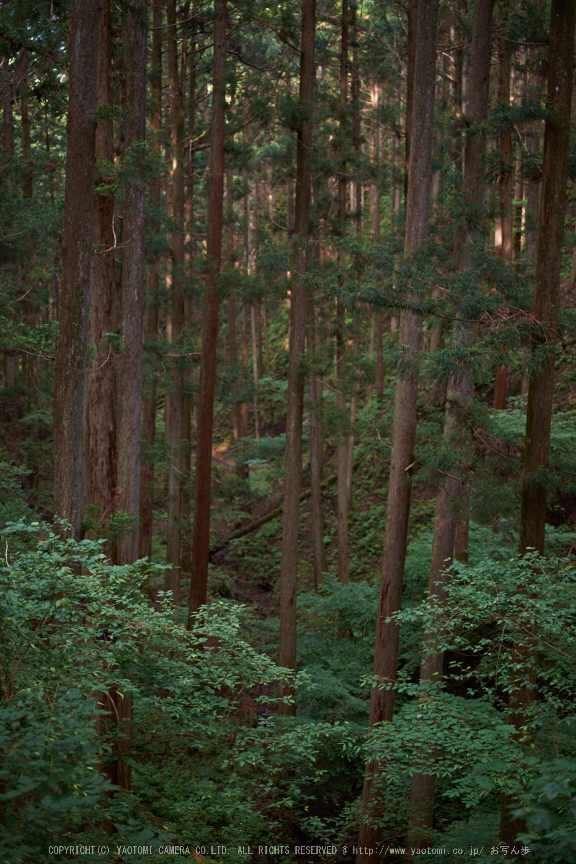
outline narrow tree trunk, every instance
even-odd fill
[[[134,529],[122,537],[118,544],[118,564],[131,563],[137,559],[139,539],[141,430],[142,402],[143,322],[145,273],[145,188],[141,182],[125,187],[123,196],[122,267],[120,287],[121,301],[121,329],[124,351],[119,360],[117,383],[121,397],[118,402],[117,437],[118,469],[117,475],[121,509],[125,510],[134,522]],[[144,144],[146,123],[146,7],[142,1],[126,9],[122,26],[125,109],[124,145],[126,154],[130,149],[136,155]]]
[[[264,337],[265,363],[266,378],[271,378],[270,354],[269,347],[268,322],[267,317],[266,302],[264,298],[262,305],[262,325]]]
[[[311,535],[313,551],[314,581],[316,591],[323,580],[323,575],[327,568],[325,547],[323,539],[324,535],[323,513],[321,491],[322,455],[321,400],[320,385],[313,373],[309,377],[309,394],[310,466],[311,499],[310,503],[311,523]],[[310,288],[308,295],[308,316],[307,328],[308,336],[308,351],[313,355],[316,345],[314,296]]]
[[[509,124],[500,135],[500,148],[502,156],[502,173],[499,180],[500,190],[500,230],[501,234],[499,252],[500,256],[507,260],[511,260],[513,256],[513,213],[512,200],[514,184],[512,174],[512,131]],[[508,109],[510,99],[511,52],[507,41],[502,36],[499,41],[499,76],[498,83],[499,87],[498,96],[501,103]],[[508,371],[503,364],[496,371],[495,376],[493,408],[497,410],[503,410],[507,407]]]
[[[226,269],[232,270],[234,266],[234,221],[233,198],[233,171],[230,165],[226,172],[226,229],[227,233],[226,254]],[[229,347],[229,357],[230,365],[237,375],[238,363],[236,324],[237,310],[234,288],[231,288],[227,301],[228,341]],[[241,405],[239,399],[235,398],[232,408],[232,420],[234,441],[237,448],[243,435],[242,428]],[[236,472],[241,479],[247,479],[246,465],[237,455]],[[234,393],[237,398],[239,389],[238,382],[234,382]]]
[[[93,214],[93,188],[95,153],[95,128],[94,113],[96,108],[99,13],[99,0],[72,0],[70,16],[70,35],[69,96],[67,130],[66,175],[61,248],[62,260],[62,276],[59,307],[59,322],[56,343],[54,394],[54,515],[69,520],[74,537],[79,537],[85,502],[83,438],[83,411],[85,391],[89,320]]]
[[[12,158],[13,119],[12,112],[12,83],[10,73],[4,66],[2,70],[2,88],[3,92],[2,107],[2,137],[3,155],[6,166],[10,165]],[[16,386],[19,369],[19,355],[15,353],[4,353],[5,373],[5,387],[11,388]],[[9,174],[5,181],[10,188],[12,184]],[[58,317],[58,309],[55,316]]]
[[[246,387],[248,379],[248,356],[249,326],[249,304],[244,303],[242,311],[242,356],[243,382]],[[249,425],[248,404],[244,401],[241,406],[241,419],[242,437],[245,438],[248,436]]]
[[[104,338],[114,331],[115,274],[114,211],[115,203],[113,194],[96,194],[94,200],[93,235],[96,250],[92,262],[89,343],[95,348],[92,366],[88,378],[87,422],[88,448],[88,503],[97,507],[101,521],[108,519],[115,508],[116,481],[116,431],[114,366],[110,358],[110,348]],[[111,0],[105,0],[101,5],[99,39],[97,102],[98,107],[112,104],[111,31]],[[114,158],[113,124],[111,119],[98,121],[96,132],[96,159],[111,164]],[[102,185],[109,186],[113,181],[108,175],[98,179]],[[115,563],[115,550],[108,549],[111,560]]]
[[[22,197],[25,199],[31,199],[33,194],[33,174],[29,107],[28,66],[29,68],[29,51],[24,47],[21,52],[20,63],[20,83],[19,87],[20,93],[21,127],[22,139]]]
[[[500,190],[500,213],[501,237],[500,256],[511,261],[513,253],[513,223],[512,200],[514,186],[512,171],[512,133],[511,126],[507,125],[500,135],[500,146],[502,162],[502,172],[499,180]],[[509,44],[505,38],[501,37],[499,41],[499,84],[498,98],[507,111],[510,105],[511,54]]]
[[[348,54],[349,24],[350,13],[347,0],[342,0],[340,74],[340,114],[341,166],[338,181],[338,226],[340,241],[344,240],[346,229],[347,163],[347,136],[348,126],[346,113],[347,108]],[[347,488],[348,442],[343,430],[338,430],[337,455],[338,484],[337,495],[338,559],[338,578],[341,584],[348,584],[348,499]],[[336,375],[337,401],[342,424],[346,411],[345,311],[341,301],[337,299],[336,308]],[[341,246],[338,250],[338,263],[341,279],[345,279],[346,256]]]
[[[146,442],[147,452],[141,467],[140,512],[139,557],[151,558],[153,526],[153,508],[152,489],[154,478],[154,461],[151,451],[155,440],[156,422],[156,377],[154,376],[146,384],[144,393],[142,439]],[[162,0],[157,0],[153,5],[152,49],[151,56],[151,99],[152,103],[151,124],[153,135],[153,145],[159,154],[161,147],[160,137],[162,126],[162,38],[163,4]],[[159,262],[157,258],[153,258],[149,265],[147,281],[147,306],[145,340],[148,350],[153,350],[152,345],[157,340],[159,318],[158,314]],[[160,181],[154,181],[151,186],[150,197],[153,206],[158,207],[160,202]]]
[[[185,209],[184,190],[184,104],[180,74],[178,55],[175,0],[168,0],[167,5],[169,81],[171,124],[172,165],[172,209],[171,216],[172,228],[171,239],[172,251],[171,330],[172,353],[178,355],[184,323],[184,213]],[[176,605],[180,602],[181,556],[181,492],[183,472],[184,374],[181,359],[176,355],[172,360],[170,399],[168,493],[167,536],[167,563],[170,568],[165,573],[165,589],[172,591],[173,600]]]
[[[201,370],[199,401],[199,420],[197,438],[196,480],[193,537],[193,569],[190,590],[188,627],[193,625],[193,613],[206,603],[210,536],[211,483],[213,420],[218,332],[219,299],[217,284],[221,263],[223,216],[225,126],[225,71],[227,15],[226,0],[215,0],[211,143],[209,167],[209,188],[207,230],[207,272],[205,278],[203,310]]]
[[[380,172],[380,129],[379,120],[380,86],[377,82],[371,86],[372,96],[373,117],[372,138],[372,160],[376,177],[370,185],[370,209],[372,242],[375,244],[379,242],[380,236],[380,191],[377,179]],[[383,317],[382,311],[377,310],[373,313],[374,321],[374,338],[376,358],[376,385],[377,401],[381,403],[383,394],[383,355],[382,351]],[[391,184],[392,196],[394,193],[394,183]]]
[[[353,384],[350,405],[350,422],[351,430],[347,444],[348,448],[347,461],[346,488],[348,512],[352,511],[352,483],[353,473],[354,451],[354,428],[356,419],[357,399],[356,388]]]
[[[183,393],[183,421],[182,426],[183,446],[182,461],[183,481],[181,491],[181,509],[183,524],[181,540],[181,572],[191,579],[192,565],[192,527],[191,523],[192,479],[192,435],[194,410],[192,392],[192,367],[188,361],[184,370]],[[195,253],[194,228],[194,151],[190,143],[187,160],[187,176],[185,207],[185,232],[184,245],[185,271],[189,278],[193,275]],[[191,31],[191,52],[189,86],[188,130],[187,139],[193,139],[196,120],[196,102],[197,42],[196,22],[193,15],[193,20],[186,25]],[[186,91],[187,59],[187,40],[183,38],[182,51],[181,89],[183,96]],[[192,327],[193,321],[191,297],[185,297],[184,306],[185,327]],[[184,18],[188,19],[189,1],[184,8]]]
[[[347,484],[348,462],[348,442],[347,437],[343,429],[338,429],[337,458],[338,483],[337,490],[338,564],[338,579],[341,584],[348,584],[349,579],[348,566],[348,497]],[[346,408],[345,347],[344,333],[345,329],[345,313],[340,301],[337,301],[336,320],[336,374],[337,402],[340,414],[340,424],[344,423]]]
[[[260,421],[259,398],[259,377],[257,323],[256,319],[257,315],[257,306],[251,305],[251,324],[252,346],[253,379],[254,389],[254,417],[255,437],[258,441],[260,438]]]
[[[400,329],[400,343],[412,359],[411,370],[397,377],[395,394],[391,457],[381,585],[378,608],[375,653],[373,671],[380,684],[395,682],[399,633],[398,625],[389,617],[400,609],[404,571],[410,502],[410,482],[408,472],[412,463],[417,419],[418,376],[416,354],[421,348],[422,318],[416,311],[404,309],[401,314]],[[418,11],[411,134],[420,146],[411,150],[409,174],[405,242],[405,250],[409,252],[424,241],[427,231],[431,174],[431,163],[435,83],[438,0],[419,0]],[[380,832],[364,820],[370,817],[374,781],[378,766],[369,763],[366,769],[362,805],[363,814],[358,843],[360,849],[377,849]],[[394,690],[377,687],[372,689],[369,719],[369,725],[393,719]],[[379,860],[378,854],[361,852],[356,857],[357,864]]]
[[[533,338],[532,351],[537,352],[544,344],[551,345],[557,341],[557,329],[568,166],[573,75],[573,64],[576,5],[574,0],[552,0],[551,10],[548,73],[548,118],[545,126],[541,198],[533,316],[538,329]],[[528,395],[519,551],[522,556],[531,548],[544,554],[547,488],[543,473],[548,465],[554,382],[554,360],[551,356],[540,370],[530,378]],[[528,720],[529,706],[533,702],[536,674],[536,624],[530,638],[522,645],[515,646],[516,661],[520,669],[518,686],[510,694],[511,721],[519,733]],[[503,796],[500,835],[503,843],[513,843],[525,826],[509,814],[515,803]]]
[[[408,18],[407,45],[406,97],[405,134],[404,179],[404,194],[407,201],[408,194],[408,177],[411,154],[412,128],[415,68],[417,44],[418,0],[408,0],[407,10]]]
[[[283,522],[280,597],[280,641],[279,662],[281,667],[296,670],[296,623],[299,507],[302,478],[302,431],[304,380],[300,366],[305,347],[306,315],[306,290],[302,278],[307,271],[312,165],[312,116],[314,73],[315,0],[302,0],[302,27],[300,65],[300,101],[305,111],[298,133],[297,148],[294,259],[291,287],[290,328]],[[278,711],[282,715],[295,714],[295,705],[287,705],[281,697],[292,694],[282,686]]]

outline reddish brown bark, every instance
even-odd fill
[[[62,277],[59,308],[59,323],[56,342],[54,397],[54,507],[56,515],[70,521],[73,536],[79,537],[85,504],[83,436],[83,412],[86,378],[92,248],[94,164],[95,160],[95,127],[94,114],[96,106],[99,6],[98,0],[72,0],[70,16],[70,34],[69,97],[67,127],[66,178],[61,248],[62,260]]]
[[[133,528],[119,539],[117,550],[118,564],[134,562],[138,556],[140,497],[140,476],[142,396],[143,324],[145,273],[145,254],[144,241],[145,191],[143,183],[135,182],[124,189],[122,207],[122,268],[120,284],[121,324],[124,351],[119,358],[117,385],[122,396],[118,401],[117,436],[119,507],[131,516]],[[146,122],[146,7],[142,2],[127,7],[122,24],[125,122],[124,131],[124,152],[137,158],[138,146],[144,143]]]
[[[341,243],[345,237],[347,211],[347,151],[348,147],[347,136],[348,129],[347,114],[348,68],[348,52],[350,13],[347,0],[342,0],[341,25],[340,80],[340,127],[341,165],[338,180],[338,229]],[[338,431],[337,453],[338,484],[337,495],[337,514],[338,578],[341,584],[348,584],[348,499],[347,490],[348,442],[343,430]],[[337,401],[342,424],[346,413],[345,310],[339,299],[336,304],[336,377]],[[345,273],[346,259],[344,250],[341,246],[338,250],[338,263],[342,279]]]
[[[153,512],[152,486],[154,479],[154,460],[151,453],[156,431],[156,376],[152,376],[151,380],[146,382],[144,390],[142,422],[142,439],[146,442],[147,452],[141,467],[139,557],[150,557],[152,548]],[[162,39],[163,3],[159,0],[155,0],[153,7],[153,17],[151,63],[151,125],[153,136],[153,145],[158,153],[161,146],[160,137],[162,125]],[[153,346],[158,334],[158,318],[159,262],[156,257],[149,261],[147,283],[147,306],[145,332],[145,342],[149,350],[153,350]],[[150,195],[151,202],[156,208],[160,202],[160,181],[155,181],[151,184]]]
[[[414,86],[414,79],[417,37],[418,0],[408,0],[407,11],[408,21],[407,42],[406,98],[405,129],[404,181],[404,192],[406,200],[408,193],[408,175],[410,162],[412,133],[412,117]]]
[[[193,538],[193,560],[189,602],[189,628],[193,623],[193,613],[206,602],[210,536],[211,476],[214,399],[216,376],[216,361],[220,296],[216,290],[221,263],[223,217],[225,122],[225,70],[227,17],[226,0],[215,0],[213,79],[211,146],[209,166],[209,186],[207,232],[207,272],[205,278],[202,331],[202,348],[199,402],[199,420],[197,438],[196,481]]]
[[[312,116],[314,77],[315,0],[302,0],[302,15],[299,98],[305,113],[298,131],[297,149],[295,216],[294,259],[291,294],[285,469],[280,598],[280,643],[279,662],[281,667],[296,670],[296,625],[299,509],[302,477],[302,431],[304,379],[300,366],[305,347],[306,319],[306,289],[301,278],[307,271],[312,167]],[[295,706],[285,704],[281,697],[278,709],[280,714],[295,714]],[[280,696],[289,695],[290,691],[281,687]]]
[[[167,0],[169,90],[170,96],[172,163],[171,234],[172,257],[171,312],[171,334],[172,352],[177,355],[184,324],[184,213],[185,209],[184,190],[184,104],[178,60],[176,5],[175,0]],[[176,355],[172,360],[169,412],[169,430],[170,458],[168,474],[167,563],[170,567],[165,574],[165,588],[172,592],[173,602],[178,605],[180,598],[181,557],[181,489],[183,473],[183,440],[184,376],[181,359]]]
[[[181,572],[190,578],[192,570],[192,527],[191,523],[192,479],[191,469],[192,463],[193,398],[192,367],[188,362],[184,370],[183,421],[182,427],[183,445],[181,508],[183,523],[181,549]],[[194,152],[191,144],[188,149],[185,213],[185,272],[192,277],[195,252],[195,241],[193,232],[194,220],[195,187],[194,178]],[[194,18],[188,25],[191,31],[191,49],[189,87],[189,105],[187,139],[193,138],[196,119],[196,74],[198,61],[196,23]],[[187,66],[187,39],[183,39],[182,50],[182,93],[185,94]],[[185,296],[184,307],[185,326],[189,328],[192,324],[192,299]],[[184,7],[184,17],[188,19],[189,9],[189,2]]]
[[[88,448],[88,503],[99,508],[98,518],[103,521],[109,518],[114,509],[116,489],[116,431],[114,367],[105,335],[114,332],[115,266],[114,217],[114,196],[108,193],[94,195],[93,235],[95,247],[92,263],[89,342],[94,348],[94,357],[88,377],[87,424]],[[112,104],[111,31],[111,0],[106,0],[101,5],[99,38],[97,101],[98,107]],[[113,124],[111,119],[98,121],[96,132],[96,159],[111,166],[114,157]],[[113,182],[104,165],[100,170],[99,184],[109,185]],[[107,551],[115,564],[115,550],[111,548]]]
[[[310,472],[311,494],[310,498],[311,534],[313,553],[314,579],[315,589],[320,585],[327,567],[324,540],[324,527],[321,488],[322,470],[321,386],[316,376],[312,373],[309,377],[309,401],[310,405],[309,416],[310,442]],[[315,311],[314,295],[311,289],[308,293],[307,326],[308,352],[313,355],[316,346]]]

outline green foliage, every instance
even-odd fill
[[[133,708],[131,758],[137,775],[139,760],[149,755],[150,732],[154,730],[155,757],[160,765],[165,746],[199,754],[218,752],[242,719],[243,699],[257,708],[270,698],[260,694],[283,676],[268,658],[254,650],[241,638],[239,617],[234,607],[218,604],[200,614],[192,634],[173,622],[170,604],[154,609],[140,589],[156,568],[144,562],[124,567],[110,567],[96,542],[61,540],[47,525],[17,523],[7,526],[1,535],[6,557],[0,569],[2,650],[0,656],[2,766],[0,770],[1,796],[6,816],[0,828],[2,859],[10,862],[47,861],[47,844],[78,836],[99,837],[105,817],[117,823],[118,835],[134,842],[166,836],[155,827],[157,820],[136,808],[139,798],[104,795],[109,786],[97,769],[112,757],[119,743],[119,729],[107,739],[96,735],[96,692],[115,690],[131,699]],[[211,829],[209,813],[201,824],[204,838]],[[201,817],[202,796],[190,805]]]

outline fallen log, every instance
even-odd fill
[[[283,505],[280,505],[253,522],[236,530],[225,541],[219,545],[210,549],[210,555],[211,557],[226,548],[231,541],[241,538],[257,530],[266,524],[272,521],[283,512]],[[321,482],[321,489],[327,488],[334,484],[337,480],[337,474],[335,473]],[[300,503],[308,499],[311,495],[312,490],[308,489],[300,494]],[[358,458],[353,464],[352,469],[354,473],[362,460]]]

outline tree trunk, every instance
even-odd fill
[[[407,43],[406,99],[405,134],[404,179],[404,193],[406,201],[408,196],[408,177],[411,153],[414,82],[417,42],[418,0],[408,0],[407,10],[408,20]]]
[[[146,442],[147,452],[141,467],[140,512],[139,557],[152,557],[153,510],[152,487],[154,479],[154,461],[151,451],[155,440],[156,418],[156,377],[152,376],[151,380],[146,383],[144,394],[142,439]],[[151,124],[153,135],[153,144],[158,154],[161,148],[160,138],[162,126],[162,36],[163,8],[162,0],[156,0],[153,6],[152,50],[151,63],[151,99],[152,103]],[[149,264],[147,284],[147,307],[145,341],[150,351],[158,335],[158,322],[159,261],[156,256]],[[150,197],[152,205],[158,207],[160,203],[160,181],[154,181],[151,186]],[[156,224],[153,230],[158,231]]]
[[[323,513],[321,491],[322,455],[321,402],[321,395],[320,384],[313,373],[309,377],[309,389],[310,471],[311,497],[310,507],[311,521],[311,535],[313,551],[314,581],[316,591],[323,580],[323,575],[327,568],[325,547],[323,539],[324,533]],[[308,293],[308,320],[307,324],[308,342],[308,350],[312,356],[315,350],[316,333],[315,328],[315,307],[312,289]]]
[[[376,356],[376,385],[377,401],[381,404],[383,393],[383,359],[382,346],[383,324],[383,312],[377,309],[373,314],[375,352]],[[376,177],[380,174],[380,130],[378,113],[380,98],[380,87],[379,83],[373,83],[371,88],[372,94],[373,119],[372,138],[372,159]],[[372,242],[375,244],[379,242],[380,236],[380,191],[378,183],[375,178],[370,187],[370,209]],[[392,195],[394,193],[394,184],[391,184]]]
[[[312,116],[314,77],[315,0],[302,0],[302,18],[299,99],[305,112],[298,131],[297,148],[294,257],[291,291],[288,385],[281,573],[280,596],[280,641],[279,666],[296,670],[296,622],[299,508],[302,473],[302,433],[304,378],[300,366],[305,347],[306,317],[306,289],[302,278],[307,271],[312,165]],[[278,714],[294,715],[296,706],[284,703],[282,696],[291,695],[291,688],[281,687]]]
[[[95,348],[92,366],[88,376],[87,424],[88,446],[88,503],[97,507],[99,518],[104,522],[114,510],[117,483],[116,476],[116,431],[114,366],[110,359],[110,347],[106,343],[106,335],[114,331],[115,270],[114,215],[114,196],[110,194],[96,194],[94,198],[93,235],[96,252],[92,260],[89,343]],[[111,0],[106,0],[101,5],[99,36],[97,107],[112,104],[111,31]],[[112,120],[100,120],[96,129],[96,159],[112,164],[114,157],[113,126]],[[98,179],[102,185],[110,185],[113,181],[108,175]],[[108,549],[111,560],[115,564],[115,550]]]
[[[33,194],[33,173],[30,126],[29,105],[28,71],[29,63],[29,51],[24,47],[21,52],[20,63],[20,80],[19,84],[20,98],[22,149],[22,197],[25,199],[31,199]]]
[[[548,70],[548,118],[545,125],[541,197],[533,317],[538,329],[533,338],[531,351],[536,352],[544,345],[553,345],[557,340],[557,329],[567,183],[573,75],[573,62],[576,7],[574,0],[552,0],[551,10]],[[544,554],[547,490],[544,472],[548,464],[554,381],[554,360],[551,356],[530,379],[528,395],[519,551],[523,556],[530,548]],[[533,701],[536,675],[536,624],[526,644],[515,646],[516,661],[520,667],[520,676],[524,678],[510,694],[511,721],[519,733],[527,721],[527,709]],[[500,835],[503,843],[513,843],[524,825],[510,816],[509,810],[515,803],[503,797]]]
[[[218,331],[219,299],[217,283],[221,265],[223,215],[225,124],[225,72],[227,15],[226,0],[215,0],[211,143],[209,167],[209,181],[207,231],[207,269],[205,280],[203,310],[201,370],[199,400],[199,420],[197,438],[196,480],[193,537],[193,569],[190,590],[188,627],[193,625],[193,613],[206,602],[210,536],[211,482],[213,419]]]
[[[348,438],[343,429],[338,429],[337,458],[338,483],[337,492],[338,562],[338,579],[341,584],[348,584],[349,579],[348,566],[348,496],[347,485],[348,463]],[[345,313],[340,301],[337,301],[336,320],[336,373],[337,403],[340,410],[340,424],[345,423],[346,403],[345,354],[346,347],[344,338],[345,324]]]
[[[226,230],[227,234],[226,253],[226,269],[231,271],[234,267],[234,226],[233,193],[233,171],[230,165],[226,172]],[[234,287],[230,289],[227,300],[228,343],[229,347],[229,362],[236,376],[238,372],[238,360],[236,327],[237,309]],[[236,379],[234,385],[235,400],[232,407],[232,420],[234,441],[237,448],[243,436],[242,427],[241,404],[238,398],[239,387]],[[246,463],[236,454],[236,474],[242,479],[247,479]]]
[[[404,571],[410,502],[410,486],[408,472],[413,460],[417,415],[418,376],[416,355],[421,346],[422,318],[417,312],[405,309],[400,314],[400,343],[412,360],[410,371],[397,377],[395,394],[390,471],[382,572],[378,610],[373,673],[381,684],[395,681],[397,664],[399,631],[396,622],[387,620],[400,609]],[[411,150],[409,174],[405,242],[405,251],[410,252],[425,240],[428,222],[435,85],[438,0],[419,0],[418,11],[411,133],[420,146]],[[393,720],[394,690],[375,686],[371,694],[369,724]],[[366,770],[362,802],[363,816],[369,818],[372,803],[373,785],[378,766],[368,763]],[[360,849],[377,849],[380,831],[362,819],[358,843]],[[377,853],[360,852],[356,858],[357,864],[378,860]]]
[[[259,388],[258,338],[257,337],[257,320],[258,308],[252,304],[251,309],[251,319],[252,351],[253,379],[254,387],[254,416],[255,436],[256,440],[260,440],[260,421],[259,398],[258,392]]]
[[[338,180],[338,229],[341,244],[344,240],[346,229],[347,165],[347,114],[348,48],[350,14],[347,0],[342,0],[341,27],[340,84],[340,127],[341,165]],[[338,483],[337,495],[338,559],[338,578],[341,584],[348,584],[348,499],[347,488],[348,442],[343,430],[338,430],[337,457]],[[340,410],[340,423],[344,423],[344,417],[346,412],[345,311],[341,301],[336,301],[336,375],[337,403]],[[338,250],[338,264],[341,279],[345,279],[346,258],[344,250],[341,246]]]
[[[145,189],[142,182],[127,186],[123,193],[122,266],[120,287],[121,303],[121,329],[124,351],[119,360],[117,384],[121,397],[118,402],[117,441],[118,465],[118,484],[121,508],[133,519],[134,529],[120,537],[118,545],[118,564],[131,563],[137,559],[139,539],[141,430],[142,404],[143,322],[145,273]],[[145,139],[146,117],[146,8],[143,2],[126,8],[122,24],[125,123],[124,134],[125,155],[130,154],[137,160]]]
[[[69,97],[67,127],[66,176],[61,248],[62,260],[62,277],[59,308],[59,323],[56,342],[54,394],[54,507],[56,516],[68,520],[74,537],[79,537],[85,502],[83,423],[89,320],[93,214],[93,190],[95,151],[95,121],[99,24],[99,0],[72,0],[70,16],[70,34]]]
[[[184,322],[184,212],[185,208],[184,191],[184,105],[179,66],[177,40],[176,0],[167,0],[169,86],[170,98],[172,164],[172,190],[171,235],[172,257],[171,312],[171,332],[172,354],[179,355]],[[165,574],[165,589],[171,591],[176,606],[180,600],[181,554],[181,491],[183,473],[184,375],[181,357],[175,356],[172,361],[170,398],[168,496],[167,533],[167,563],[170,567]]]
[[[192,479],[192,435],[194,410],[192,392],[192,365],[186,361],[183,385],[183,419],[182,428],[183,446],[182,461],[183,481],[181,491],[181,509],[183,525],[181,540],[181,572],[191,579],[192,565],[192,527],[191,523]],[[184,248],[185,270],[188,277],[192,277],[195,256],[194,223],[194,151],[190,143],[187,158],[187,176],[185,207],[185,227]],[[193,139],[196,119],[197,36],[195,16],[186,26],[191,30],[191,58],[190,62],[188,124],[187,139]],[[187,39],[183,37],[182,48],[181,90],[184,96],[186,90],[187,62]],[[192,298],[184,297],[184,315],[185,327],[193,327]],[[184,19],[189,18],[189,1],[184,6]]]
[[[509,261],[513,258],[513,209],[512,204],[514,187],[512,173],[512,132],[510,124],[500,135],[500,148],[502,156],[502,172],[499,180],[500,190],[500,230],[501,234],[499,252],[500,256]],[[503,37],[499,38],[499,62],[498,97],[503,106],[508,110],[510,103],[511,53],[508,41]],[[495,376],[493,408],[501,411],[507,407],[508,371],[503,364],[496,371]]]

